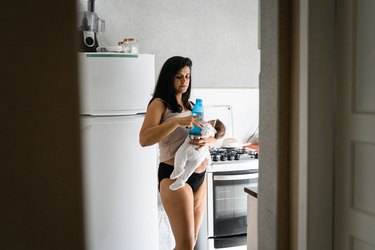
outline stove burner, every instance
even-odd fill
[[[210,149],[210,152],[212,161],[216,162],[221,161],[238,161],[242,159],[240,158],[247,158],[245,159],[251,158],[258,159],[258,153],[254,150],[249,150],[233,148],[212,148],[214,149]]]

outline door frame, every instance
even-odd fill
[[[258,214],[258,241],[259,249],[333,249],[333,200],[334,166],[333,162],[334,96],[334,76],[335,8],[335,0],[292,0],[288,1],[274,0],[261,0],[261,66],[260,89],[260,142]]]

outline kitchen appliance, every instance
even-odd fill
[[[227,161],[237,161],[245,159],[258,159],[258,152],[255,150],[250,148],[246,149],[242,148],[227,148],[224,147],[220,148],[214,148],[210,150],[210,154],[213,162],[218,162],[220,161],[225,163]]]
[[[80,65],[81,124],[83,162],[84,194],[86,246],[90,250],[157,249],[158,244],[157,181],[157,155],[156,146],[141,148],[138,137],[145,111],[154,87],[154,55],[140,54],[136,55],[108,53],[79,53]]]
[[[78,35],[80,43],[80,52],[96,52],[98,45],[97,34],[104,32],[105,28],[105,21],[97,16],[95,12],[95,0],[87,0],[87,11],[83,11],[78,14],[78,21],[79,25],[78,30]]]
[[[232,138],[233,134],[231,115],[232,110],[229,105],[227,108],[217,107],[212,110],[205,108],[205,115],[210,118],[215,117],[221,119],[227,128],[227,132],[221,143],[210,150],[212,162],[207,168],[206,180],[207,190],[207,204],[206,209],[195,250],[211,250],[215,249],[240,250],[247,250],[247,196],[244,191],[244,187],[257,186],[258,178],[258,156],[256,151],[252,150],[234,147],[221,147],[227,138]]]

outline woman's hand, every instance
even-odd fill
[[[191,129],[195,126],[194,125],[199,127],[202,128],[203,128],[203,123],[199,121],[200,116],[186,116],[184,117],[176,118],[177,121],[180,127],[185,127],[187,129]]]
[[[195,145],[196,145],[198,150],[199,149],[202,147],[207,146],[211,148],[215,143],[216,141],[217,140],[213,137],[208,137],[204,138],[200,136],[195,136],[190,140],[190,144]]]

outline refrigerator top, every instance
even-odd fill
[[[99,111],[101,110],[89,111],[85,111],[87,112],[81,111],[81,116],[94,117],[107,117],[124,116],[145,115],[145,110],[141,109],[143,110],[107,110]]]
[[[81,114],[88,115],[131,115],[145,112],[154,90],[155,82],[154,55],[150,54],[135,54],[113,53],[79,53],[80,77],[80,90]]]
[[[154,54],[137,54],[123,53],[105,52],[90,52],[82,53],[81,51],[80,55],[81,53],[84,57],[97,58],[145,58],[147,57],[154,58]]]

